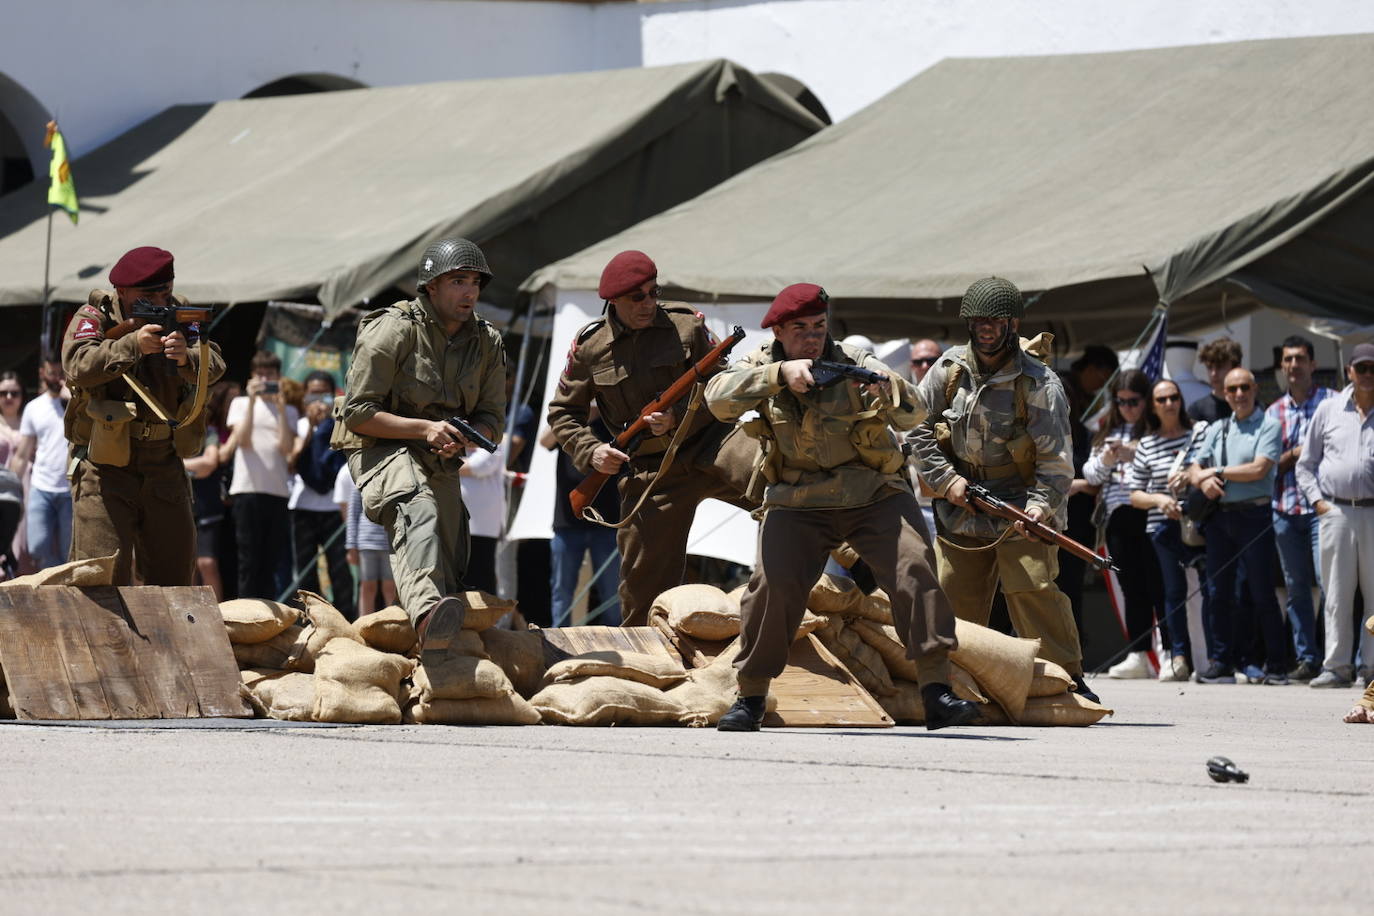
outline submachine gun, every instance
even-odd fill
[[[1101,555],[1073,539],[1034,519],[1022,510],[995,496],[982,485],[970,482],[967,487],[966,496],[971,505],[979,511],[1014,522],[1021,521],[1027,532],[1039,539],[1056,545],[1092,565],[1095,569],[1119,571],[1110,555]]]
[[[155,305],[146,299],[139,298],[133,305],[126,320],[112,327],[106,334],[107,338],[117,339],[145,324],[153,324],[161,327],[164,336],[180,330],[190,347],[199,337],[199,330],[188,326],[210,318],[214,312],[210,308],[179,305],[175,303],[163,306]],[[166,373],[176,375],[179,371],[175,363],[159,353],[147,355],[145,359],[160,360]]]
[[[811,361],[810,372],[814,383],[813,389],[827,388],[846,378],[865,384],[880,384],[888,378],[884,374],[854,365],[832,361],[816,359]]]

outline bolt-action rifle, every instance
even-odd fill
[[[1103,556],[1030,516],[1022,510],[1000,499],[980,484],[969,483],[966,492],[970,504],[977,510],[1014,522],[1021,521],[1028,533],[1041,540],[1052,543],[1071,553],[1100,570],[1117,569],[1110,555]]]
[[[613,443],[617,449],[628,455],[633,455],[649,428],[643,417],[653,413],[666,411],[687,394],[696,382],[707,378],[714,366],[729,353],[732,348],[746,336],[744,330],[737,325],[729,335],[674,382],[661,396],[639,411],[638,417],[617,435]],[[582,518],[584,509],[593,501],[611,475],[600,471],[593,471],[568,495],[575,517]]]

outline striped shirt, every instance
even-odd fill
[[[1130,497],[1133,487],[1134,463],[1123,461],[1109,467],[1103,459],[1107,444],[1116,441],[1132,443],[1132,424],[1122,424],[1111,431],[1101,445],[1095,448],[1083,466],[1083,477],[1089,484],[1102,487],[1098,497],[1105,505],[1105,511],[1108,518],[1118,507],[1130,505]]]
[[[1151,493],[1164,493],[1168,491],[1167,482],[1171,472],[1175,467],[1175,459],[1180,451],[1190,446],[1193,452],[1202,441],[1206,423],[1199,423],[1178,437],[1164,438],[1156,434],[1149,434],[1142,438],[1137,448],[1132,469],[1131,489]],[[1167,519],[1161,510],[1152,506],[1148,511],[1146,530],[1152,533],[1161,527]],[[1187,467],[1186,461],[1180,467]]]
[[[1310,421],[1320,403],[1336,393],[1331,389],[1321,386],[1315,386],[1307,400],[1298,405],[1289,394],[1285,394],[1267,408],[1267,413],[1280,422],[1280,451],[1289,451],[1303,442]],[[1286,515],[1306,515],[1313,512],[1313,508],[1303,495],[1294,468],[1277,478],[1273,497],[1275,510]]]
[[[363,513],[361,492],[353,481],[346,463],[340,470],[335,482],[334,497],[336,503],[347,510],[346,525],[346,549],[390,551],[389,539],[384,528],[368,519]]]

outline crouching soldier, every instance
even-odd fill
[[[889,427],[905,430],[917,424],[915,388],[863,350],[836,342],[827,334],[828,296],[815,284],[793,284],[777,295],[761,326],[773,329],[774,340],[709,381],[705,395],[712,413],[729,422],[754,409],[760,416],[744,425],[761,439],[763,454],[758,471],[767,481],[756,568],[742,602],[742,648],[737,663],[740,698],[718,723],[720,731],[759,730],[770,681],[782,673],[810,593],[832,549],[847,541],[869,565],[879,585],[890,595],[895,626],[917,668],[928,730],[969,723],[978,715],[975,704],[956,698],[949,687],[949,652],[957,646],[953,611],[938,583],[929,536],[905,469],[905,459]],[[822,388],[813,383],[812,364],[817,358],[857,366],[883,375],[882,381],[864,385],[846,380]]]
[[[492,277],[482,250],[467,239],[449,238],[430,245],[420,259],[416,297],[370,313],[361,321],[344,399],[335,403],[336,426],[330,445],[347,453],[349,470],[360,489],[365,515],[386,529],[391,545],[391,563],[400,603],[416,625],[425,656],[443,656],[462,627],[466,606],[457,596],[467,572],[470,545],[467,510],[463,504],[459,473],[468,441],[448,420],[455,417],[466,421],[479,433],[498,443],[505,428],[505,350],[499,333],[474,311],[481,290]]]

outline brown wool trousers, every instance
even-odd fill
[[[135,561],[141,582],[151,586],[183,586],[192,584],[196,542],[190,486],[182,460],[175,455],[171,442],[134,443],[128,466],[116,467],[80,460],[72,478],[73,526],[70,559],[76,560],[118,555],[112,585],[131,585]]]
[[[879,586],[890,596],[895,627],[911,659],[917,662],[921,685],[949,682],[948,652],[957,647],[954,612],[938,582],[934,556],[917,501],[909,492],[894,492],[875,503],[859,507],[835,509],[769,509],[758,531],[758,562],[742,602],[742,647],[737,662],[740,696],[766,695],[769,682],[783,672],[813,584],[819,579],[831,550],[846,541],[869,565]]]

